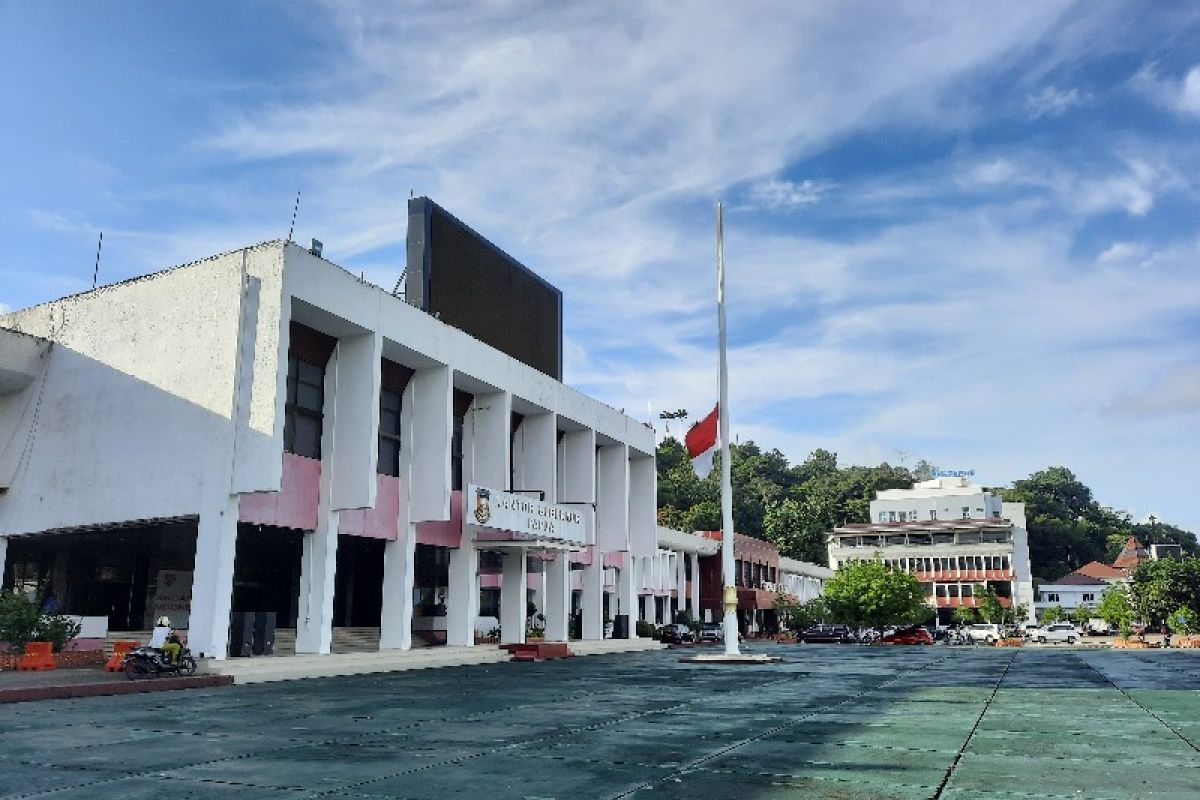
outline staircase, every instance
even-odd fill
[[[365,653],[373,653],[379,650],[380,627],[336,627],[333,629],[331,651],[336,654]],[[292,628],[280,628],[275,631],[274,655],[295,656],[296,629]],[[151,631],[131,631],[109,632],[104,643],[104,650],[107,655],[113,652],[113,642],[121,640],[136,640],[143,644],[148,643],[152,632]],[[430,647],[432,643],[421,637],[420,632],[415,632],[412,641],[413,649]]]

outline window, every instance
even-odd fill
[[[1094,602],[1095,598],[1094,593],[1084,593],[1082,598],[1083,602]]]
[[[399,476],[399,461],[401,446],[401,394],[382,389],[380,395],[377,473],[385,475]]]
[[[882,512],[882,510],[879,514],[879,523],[883,523],[887,521],[887,512]]]
[[[962,519],[966,519],[970,518],[970,507],[962,507],[961,512],[962,510]]]
[[[1045,596],[1045,602],[1059,602],[1059,597],[1058,593],[1047,593]]]
[[[892,511],[888,511],[888,522],[896,522],[896,512]]]
[[[1001,513],[998,509],[992,512],[993,519],[994,518],[999,518],[1001,517]]]
[[[284,451],[308,458],[321,459],[321,437],[323,414],[324,367],[301,359],[293,354],[288,357],[287,393],[285,408]]]
[[[930,519],[935,522],[938,518],[936,509],[932,509],[930,513]]]
[[[487,587],[480,590],[480,603],[479,616],[499,618],[500,614],[500,589],[493,587]]]

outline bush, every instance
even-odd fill
[[[657,639],[659,635],[658,630],[655,625],[647,621],[639,620],[636,624],[636,635],[640,638],[646,638]]]
[[[31,597],[11,590],[6,592],[0,592],[0,640],[8,643],[18,652],[22,652],[26,644],[32,641],[52,642],[54,652],[61,652],[69,641],[77,637],[80,631],[80,624],[63,615],[42,615],[39,610],[41,606],[41,597]]]

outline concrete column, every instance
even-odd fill
[[[646,594],[641,597],[642,613],[641,620],[652,624],[656,624],[655,603],[655,596],[652,594]]]
[[[638,617],[636,588],[634,578],[634,558],[628,555],[624,566],[618,572],[615,597],[616,603],[616,609],[615,614],[624,614],[628,616],[628,627],[627,638],[637,638],[636,629],[636,624]]]
[[[598,640],[603,639],[604,622],[603,618],[604,570],[600,552],[594,552],[592,564],[582,567],[582,640]]]
[[[6,569],[7,548],[8,544],[8,537],[0,536],[0,581],[2,581],[4,573]]]
[[[552,641],[567,641],[571,599],[571,573],[568,552],[558,552],[555,559],[546,565],[546,626],[545,639]]]
[[[334,446],[331,453],[323,449],[325,466],[330,472],[330,508],[335,510],[374,507],[377,487],[376,475],[380,384],[380,365],[382,338],[375,332],[338,339],[336,358],[330,360],[330,372],[334,372],[335,389],[332,395],[333,412],[330,416],[327,402],[327,424],[331,416],[334,429]]]
[[[405,522],[401,525],[398,539],[385,543],[381,617],[380,650],[395,649],[407,650],[411,648],[412,640],[413,594],[416,534],[416,525]]]
[[[512,548],[503,552],[500,608],[501,642],[507,644],[525,642],[527,626],[527,561],[524,549]]]
[[[447,606],[447,644],[454,646],[469,646],[474,644],[475,627],[479,594],[478,573],[478,554],[470,531],[464,530],[460,547],[450,552]]]
[[[695,619],[700,619],[700,586],[699,553],[692,553],[687,556],[691,562],[691,576],[692,574],[691,586],[690,609]]]
[[[686,568],[684,561],[687,555],[681,551],[675,555],[676,568],[675,575],[676,573],[677,606],[680,611],[687,611],[687,596]]]
[[[237,532],[238,506],[237,496],[225,496],[201,512],[197,527],[196,550],[193,571],[192,599],[188,633],[188,645],[195,655],[225,660],[227,652]]]
[[[333,607],[338,536],[338,512],[324,511],[318,516],[318,529],[304,535],[303,540],[299,609],[295,647],[297,654],[327,654],[331,653]]]
[[[648,556],[653,554],[657,547],[657,503],[656,482],[657,474],[654,458],[630,451],[628,470],[629,481],[628,504],[628,532],[630,552],[638,556]]]
[[[402,455],[410,461],[410,522],[450,520],[451,475],[451,446],[453,414],[451,369],[445,365],[416,370],[403,395]]]
[[[546,562],[537,559],[535,563],[538,569],[532,573],[533,602],[537,610],[537,612],[545,616],[546,612]]]

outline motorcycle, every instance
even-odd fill
[[[196,674],[197,662],[187,647],[182,649],[177,660],[173,662],[165,652],[157,648],[146,646],[141,646],[131,650],[125,655],[122,665],[126,676],[132,681],[147,676],[157,676],[165,674],[187,677]]]

